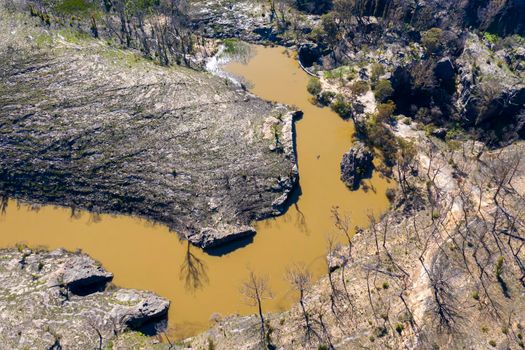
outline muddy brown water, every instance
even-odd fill
[[[62,247],[71,250],[80,249],[102,263],[105,268],[114,273],[114,283],[122,287],[150,290],[171,300],[169,319],[170,332],[177,338],[189,336],[207,327],[212,314],[255,313],[254,308],[244,303],[238,289],[250,269],[259,274],[268,276],[274,298],[264,302],[264,312],[288,309],[296,298],[283,276],[292,263],[307,264],[316,279],[325,273],[326,236],[335,231],[331,217],[331,208],[337,206],[340,212],[351,215],[352,225],[366,226],[368,213],[378,214],[386,210],[389,204],[384,193],[389,183],[376,174],[368,183],[373,190],[350,192],[340,180],[339,162],[343,154],[350,147],[353,128],[352,122],[345,122],[329,109],[317,107],[310,103],[306,87],[309,78],[284,48],[270,48],[256,47],[254,55],[247,64],[233,63],[225,67],[228,71],[251,82],[253,93],[265,99],[296,106],[305,113],[303,118],[296,123],[298,160],[302,193],[297,202],[283,216],[254,223],[257,233],[252,242],[226,254],[209,255],[194,247],[188,252],[188,245],[162,225],[155,225],[133,217],[104,215],[95,216],[85,212],[73,218],[69,209],[46,206],[35,209],[28,205],[17,206],[16,201],[10,201],[6,213],[0,217],[0,248],[22,243],[32,246],[44,246],[52,249]],[[188,264],[192,265],[194,273],[187,279]],[[345,238],[339,234],[340,241],[344,242]]]

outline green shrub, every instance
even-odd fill
[[[332,110],[338,114],[344,119],[349,119],[352,115],[351,103],[345,101],[343,96],[341,95],[337,95],[334,101],[331,105]]]
[[[385,281],[384,283],[383,281],[382,288],[386,290],[387,289],[389,288],[389,283]]]
[[[379,81],[376,85],[374,89],[374,94],[377,101],[381,103],[384,102],[393,94],[394,90],[390,81],[384,79]]]
[[[398,147],[397,139],[394,134],[382,123],[378,122],[376,116],[371,116],[361,132],[363,133],[367,143],[373,147],[381,151],[385,165],[390,166],[394,165]]]
[[[399,323],[398,322],[395,326],[395,329],[398,334],[401,335],[403,330],[404,330],[404,328],[403,324]]]
[[[84,14],[89,12],[94,9],[94,5],[88,1],[82,0],[64,0],[59,2],[55,7],[55,9],[58,13],[67,14]]]
[[[229,39],[225,39],[223,43],[224,45],[224,52],[229,53],[234,53],[237,42],[237,40],[236,39],[228,38]]]
[[[488,32],[484,32],[483,34],[483,38],[488,42],[492,44],[496,44],[499,40],[499,38],[497,34],[493,34]]]
[[[212,339],[210,338],[208,338],[208,350],[215,350],[215,345]]]
[[[489,341],[489,345],[493,346],[491,347],[496,347],[497,343],[495,342],[497,341],[491,340]]]
[[[427,31],[423,32],[421,36],[421,43],[427,52],[427,53],[431,54],[436,53],[442,49],[443,34],[443,30],[439,28],[432,28]]]
[[[315,96],[322,92],[322,87],[319,79],[314,77],[312,77],[309,81],[307,85],[307,91],[311,94]]]
[[[479,293],[480,292],[476,291],[472,293],[472,298],[476,300],[479,300],[480,298]]]
[[[378,63],[374,63],[371,67],[371,78],[372,83],[376,83],[383,74],[385,74],[385,71],[383,65]]]
[[[390,122],[396,107],[395,103],[390,100],[385,103],[378,104],[377,107],[377,118],[379,122]]]
[[[335,97],[336,95],[334,92],[330,91],[324,91],[319,94],[317,99],[319,103],[325,106],[326,106],[330,105],[332,101]]]
[[[353,95],[358,96],[365,94],[369,89],[369,84],[366,82],[362,80],[358,80],[351,85],[350,89]]]

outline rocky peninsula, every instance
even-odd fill
[[[87,209],[93,212],[137,215],[167,225],[192,243],[206,248],[237,238],[255,233],[249,222],[282,213],[286,209],[288,196],[293,189],[298,177],[294,149],[294,119],[298,114],[285,107],[263,101],[224,80],[203,72],[178,66],[161,67],[135,53],[108,46],[100,40],[92,39],[69,29],[50,29],[40,26],[40,19],[9,12],[2,6],[0,46],[0,145],[0,192],[3,196],[39,203]]]

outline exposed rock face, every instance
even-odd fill
[[[355,190],[359,188],[361,180],[366,178],[370,178],[373,170],[373,155],[366,145],[361,142],[356,142],[348,152],[344,154],[341,163],[341,179],[350,189]]]
[[[61,283],[67,287],[71,291],[76,294],[80,294],[84,291],[88,291],[93,287],[104,287],[106,283],[112,280],[113,276],[110,272],[105,271],[101,266],[96,265],[90,257],[83,255],[73,255],[64,263],[63,270],[58,272],[56,285]]]
[[[463,53],[457,60],[459,75],[457,106],[458,112],[473,125],[498,134],[497,137],[509,140],[515,139],[512,134],[524,135],[525,115],[525,82],[523,74],[519,75],[519,71],[508,69],[506,57],[507,53],[502,51],[495,54],[489,50],[485,44],[481,42],[476,35],[470,35],[466,41]]]
[[[431,135],[436,137],[440,139],[445,139],[445,138],[447,134],[447,129],[445,128],[437,128],[431,132]]]
[[[502,35],[517,34],[525,34],[525,2],[521,0],[487,0],[483,1],[475,0],[431,0],[427,1],[405,0],[359,0],[356,7],[363,10],[363,14],[386,18],[393,21],[403,21],[408,22],[419,29],[427,29],[433,27],[472,27],[494,31]]]
[[[84,254],[67,252],[63,250],[48,251],[32,251],[28,248],[0,250],[0,339],[3,343],[0,347],[8,349],[84,349],[105,348],[115,340],[118,335],[143,327],[153,322],[161,322],[166,316],[170,301],[148,292],[116,288],[106,290],[106,282],[112,278],[112,274],[106,271],[96,262]],[[75,293],[68,289],[75,284]]]
[[[453,128],[459,125],[492,146],[509,143],[525,136],[525,72],[519,62],[524,50],[523,42],[515,40],[510,47],[501,42],[497,46],[475,34],[464,34],[462,39],[461,49],[455,56],[450,53],[441,58],[437,57],[426,57],[421,60],[396,67],[391,79],[395,91],[393,98],[398,112],[413,117],[422,122]]]
[[[223,80],[205,73],[178,67],[162,68],[129,52],[109,48],[101,41],[82,38],[69,39],[58,33],[24,25],[20,19],[2,13],[0,20],[0,143],[0,194],[41,203],[50,203],[102,212],[133,214],[164,223],[199,246],[208,247],[254,231],[245,227],[252,221],[280,214],[286,209],[285,201],[297,180],[296,158],[294,151],[294,114],[285,107],[263,101],[248,93],[230,86]],[[272,133],[266,133],[267,124],[271,126]]]
[[[270,8],[261,3],[249,0],[237,1],[233,2],[226,0],[209,1],[201,0],[191,2],[190,13],[192,27],[204,36],[212,38],[237,38],[249,42],[262,42],[269,41],[286,46],[292,46],[297,42],[289,36],[283,35],[285,30],[278,25],[279,21],[276,17],[272,18]],[[312,25],[319,16],[304,16],[298,24],[298,30],[304,33],[309,33],[312,29]]]
[[[220,1],[209,2],[205,1],[196,1],[192,3],[191,11],[192,25],[195,29],[199,29],[204,36],[218,38],[229,38],[236,37],[251,42],[274,37],[269,19],[266,15],[265,9],[259,3],[248,1],[240,1],[236,2]]]

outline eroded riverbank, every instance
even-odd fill
[[[350,148],[353,125],[341,119],[328,108],[322,109],[310,103],[306,88],[308,77],[290,55],[285,55],[282,48],[267,48],[257,47],[255,56],[246,64],[232,64],[227,68],[230,72],[242,76],[253,84],[251,91],[262,98],[295,106],[304,112],[303,118],[296,123],[298,164],[300,176],[301,194],[297,203],[289,209],[285,215],[256,223],[257,234],[251,242],[240,242],[237,249],[223,256],[221,249],[208,254],[181,241],[164,226],[150,224],[136,218],[106,215],[94,216],[82,212],[79,217],[72,217],[69,210],[47,206],[35,211],[28,206],[17,207],[14,201],[10,202],[6,213],[0,219],[0,247],[11,246],[18,242],[24,242],[32,246],[44,245],[50,248],[64,247],[72,250],[81,249],[102,263],[106,269],[114,273],[114,283],[123,287],[150,290],[171,300],[169,323],[174,335],[182,338],[205,328],[212,314],[253,313],[253,307],[243,304],[239,288],[249,269],[269,277],[274,299],[264,302],[265,311],[284,310],[295,300],[284,277],[287,267],[294,263],[307,264],[316,278],[326,271],[324,259],[327,235],[335,231],[331,217],[331,209],[336,206],[340,212],[350,214],[353,226],[365,226],[368,221],[367,215],[385,211],[389,205],[385,195],[387,181],[375,175],[369,183],[371,190],[350,192],[340,180],[339,165],[342,155]],[[339,234],[341,242],[346,239]]]

